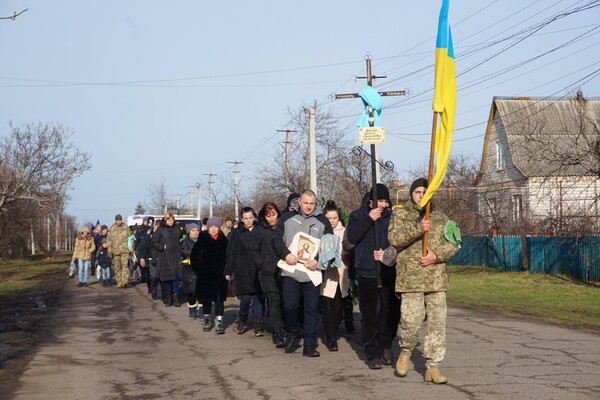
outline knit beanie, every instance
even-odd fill
[[[190,224],[186,224],[186,230],[188,234],[190,233],[192,229],[196,229],[200,230],[200,228],[198,224],[194,223],[188,223]]]
[[[428,184],[427,179],[423,178],[419,178],[415,180],[414,180],[410,187],[410,189],[409,193],[411,197],[415,189],[419,188],[417,187],[422,187],[427,188],[428,186]]]
[[[378,200],[387,200],[390,205],[391,205],[389,190],[384,184],[378,183],[377,186],[377,194]],[[373,194],[372,189],[369,193],[369,199],[373,201]]]
[[[208,229],[209,228],[212,226],[221,227],[221,219],[218,217],[213,217],[215,216],[208,218],[206,225]]]
[[[291,205],[291,204],[294,199],[298,199],[300,196],[299,194],[294,192],[295,193],[291,193],[287,198],[287,207],[288,209]]]

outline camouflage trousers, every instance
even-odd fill
[[[400,348],[413,351],[419,338],[420,329],[427,313],[427,331],[424,342],[424,349],[423,353],[426,359],[426,367],[437,367],[439,363],[443,360],[446,352],[445,328],[447,311],[446,296],[446,292],[431,292],[427,293],[420,292],[416,293],[402,293],[401,312],[401,325]]]
[[[125,287],[129,280],[128,261],[129,257],[128,254],[122,254],[120,255],[113,255],[112,262],[114,267],[115,273],[115,277],[117,284],[117,288]]]

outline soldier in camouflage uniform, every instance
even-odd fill
[[[397,249],[397,263],[396,292],[401,294],[401,336],[400,343],[401,353],[396,364],[395,375],[403,378],[408,373],[410,357],[418,339],[420,329],[426,314],[428,322],[428,329],[425,340],[423,353],[426,359],[425,381],[439,384],[447,382],[447,378],[440,374],[438,367],[445,355],[446,348],[445,331],[447,309],[446,300],[446,292],[448,288],[448,277],[444,263],[456,253],[458,245],[446,239],[443,231],[449,219],[442,213],[434,210],[430,214],[429,220],[423,220],[424,210],[418,207],[427,187],[427,179],[420,178],[413,182],[410,189],[411,199],[402,208],[394,210],[389,227],[388,235],[389,243]],[[422,238],[424,232],[429,232],[427,255],[422,258]]]
[[[127,287],[129,274],[128,271],[128,260],[130,251],[127,245],[127,239],[130,235],[130,228],[125,224],[123,224],[122,215],[118,214],[115,217],[115,222],[111,227],[108,233],[107,239],[109,256],[112,260],[115,271],[115,280],[116,278],[118,288],[123,288]]]

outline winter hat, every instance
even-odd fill
[[[287,203],[286,207],[288,208],[290,207],[292,202],[294,199],[298,199],[300,196],[299,194],[294,192],[295,193],[291,193],[287,198]]]
[[[119,221],[120,220],[122,221],[123,219],[121,214],[116,214],[115,217],[115,221]]]
[[[384,184],[378,183],[377,186],[377,194],[378,200],[387,200],[390,205],[392,204],[390,197],[389,190]],[[373,194],[372,189],[369,193],[369,199],[373,201]]]
[[[411,183],[409,194],[412,196],[413,191],[419,187],[423,187],[427,188],[428,184],[427,179],[423,178],[419,178],[415,180]]]
[[[143,222],[148,222],[150,218],[150,216],[144,216],[143,218]]]
[[[85,232],[90,233],[90,228],[87,226],[83,226],[80,231],[80,233],[81,233]]]
[[[194,223],[188,223],[190,224],[186,224],[186,230],[188,234],[190,233],[192,229],[196,229],[200,230],[200,228],[198,224]]]
[[[207,228],[210,228],[212,226],[221,227],[221,219],[218,217],[209,217],[206,224],[207,226]]]

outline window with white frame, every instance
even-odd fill
[[[517,194],[512,196],[512,206],[513,222],[517,222],[521,221],[522,217],[523,207],[522,200],[522,196],[519,194]]]
[[[498,171],[503,170],[504,170],[505,166],[505,164],[504,145],[500,142],[496,142],[496,167]]]

